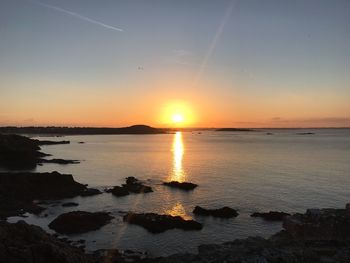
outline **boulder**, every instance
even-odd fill
[[[111,193],[116,196],[119,197],[129,195],[129,191],[124,187],[118,186],[114,186],[116,187],[111,188],[113,189],[109,189],[105,192]]]
[[[206,209],[199,206],[196,206],[194,210],[193,209],[193,213],[197,215],[208,216],[218,217],[225,218],[237,217],[239,215],[237,211],[236,210],[226,206],[218,209]]]
[[[193,183],[187,182],[180,182],[176,181],[173,181],[169,182],[163,182],[163,186],[164,185],[174,188],[177,188],[182,190],[186,190],[187,191],[192,190],[198,186],[198,185]]]
[[[58,233],[63,234],[76,234],[83,233],[91,231],[96,230],[109,223],[113,217],[109,213],[105,212],[94,212],[76,211],[65,213],[60,215],[49,224],[49,228],[54,230]]]
[[[286,216],[290,216],[290,214],[289,213],[274,211],[269,211],[268,213],[264,213],[256,212],[252,214],[251,213],[251,217],[260,217],[264,219],[264,220],[271,221],[282,221]]]
[[[131,193],[148,193],[153,192],[153,189],[149,186],[145,185],[138,180],[137,178],[133,177],[127,177],[126,179],[126,183],[121,186],[115,186],[111,189],[104,190],[107,192],[110,193],[118,197],[129,195]]]
[[[159,233],[163,232],[167,230],[176,228],[186,230],[202,230],[202,224],[193,220],[186,220],[179,216],[163,215],[152,213],[138,213],[128,212],[123,218],[124,222],[126,222],[130,224],[134,224],[139,225],[143,227],[147,230],[152,233]]]

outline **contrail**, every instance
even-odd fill
[[[192,84],[192,87],[196,87],[198,84],[205,69],[209,59],[211,56],[224,29],[226,24],[228,21],[230,17],[236,2],[235,0],[232,0],[227,10],[226,11],[224,16],[220,24],[212,41],[204,58],[196,75]]]
[[[29,1],[31,2],[47,8],[51,9],[67,14],[75,17],[88,22],[101,26],[105,28],[110,29],[116,31],[123,32],[124,30],[120,28],[115,27],[110,25],[105,24],[101,22],[90,18],[79,14],[65,9],[60,7],[55,6],[38,1],[30,0]]]

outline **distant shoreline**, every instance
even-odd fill
[[[165,134],[172,133],[178,131],[188,132],[195,131],[203,131],[234,132],[254,132],[270,130],[304,130],[327,129],[350,129],[350,127],[310,127],[280,128],[238,128],[234,127],[220,128],[213,128],[215,127],[207,128],[157,128],[146,125],[132,125],[134,126],[114,128],[108,127],[77,127],[39,126],[28,126],[24,127],[10,126],[4,126],[0,127],[0,133],[7,134],[38,134],[61,135],[107,135],[148,134]]]

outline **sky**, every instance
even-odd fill
[[[342,0],[178,0],[0,0],[0,126],[12,125],[25,126],[92,126],[115,127],[137,124],[146,124],[158,127],[167,127],[177,125],[191,127],[350,127],[350,0]],[[174,116],[180,116],[181,123],[174,123]]]

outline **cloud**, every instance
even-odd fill
[[[96,20],[79,14],[65,9],[63,8],[48,4],[38,1],[33,0],[29,0],[29,1],[38,5],[64,13],[93,24],[101,26],[108,29],[121,32],[124,31],[123,29],[109,25],[106,24]]]

